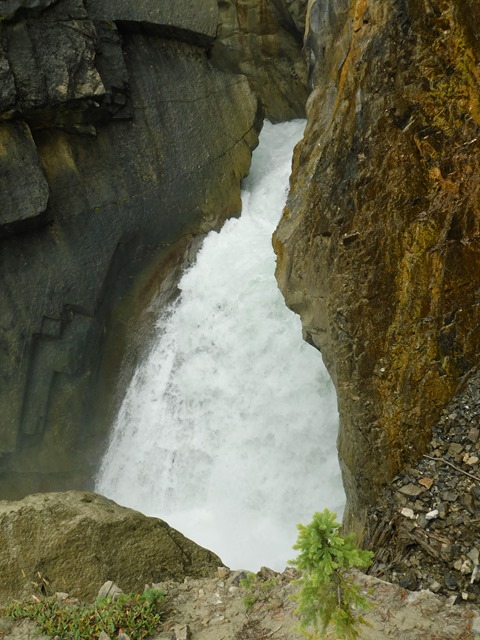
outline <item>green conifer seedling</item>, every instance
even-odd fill
[[[315,513],[312,522],[306,526],[298,525],[299,532],[297,542],[293,548],[299,550],[298,558],[289,562],[302,573],[297,583],[302,587],[297,597],[299,604],[296,611],[300,618],[300,629],[307,637],[314,638],[324,637],[328,627],[332,625],[338,638],[352,640],[358,638],[358,626],[366,622],[362,614],[368,607],[367,601],[347,571],[352,568],[367,568],[371,563],[372,553],[356,548],[353,533],[345,537],[339,533],[341,525],[335,519],[337,515],[326,509],[321,513]]]

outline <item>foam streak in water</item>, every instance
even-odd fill
[[[334,390],[317,351],[302,341],[300,320],[286,308],[274,278],[275,259],[271,246],[271,235],[281,213],[287,192],[293,146],[302,134],[304,123],[298,121],[274,126],[266,123],[245,187],[242,218],[228,221],[220,233],[212,232],[205,240],[195,265],[184,274],[180,284],[181,296],[158,320],[157,337],[148,358],[135,373],[114,426],[113,435],[98,478],[96,490],[121,503],[162,518],[194,540],[218,553],[227,565],[256,570],[263,564],[281,570],[292,555],[291,547],[296,537],[296,523],[309,520],[313,512],[327,507],[340,512],[344,500],[335,445],[338,418]]]

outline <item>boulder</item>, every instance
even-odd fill
[[[84,601],[94,600],[101,585],[109,579],[122,586],[123,592],[142,592],[145,584],[170,579],[182,580],[185,576],[200,577],[213,577],[222,563],[216,555],[192,542],[160,519],[147,517],[140,513],[120,506],[112,501],[93,493],[70,492],[32,495],[19,502],[0,501],[0,565],[3,569],[0,584],[0,602],[28,595],[34,591],[32,583],[48,584],[48,592],[63,591]]]

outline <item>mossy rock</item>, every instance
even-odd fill
[[[101,585],[107,580],[112,580],[126,592],[142,592],[145,584],[170,579],[182,580],[185,576],[200,577],[213,576],[222,563],[218,556],[194,543],[160,519],[148,517],[138,512],[118,505],[114,502],[94,493],[70,491],[62,493],[35,494],[17,502],[0,501],[0,566],[3,570],[0,585],[0,603],[28,595],[35,590],[34,583],[48,584],[48,590],[68,592],[86,602],[95,598]]]

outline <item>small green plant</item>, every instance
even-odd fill
[[[240,580],[240,584],[245,594],[243,599],[243,603],[247,611],[250,610],[257,601],[261,601],[266,599],[276,583],[273,578],[266,580],[257,575],[252,572],[247,572],[246,577]]]
[[[300,602],[296,611],[301,621],[299,627],[306,637],[315,638],[324,637],[328,626],[332,625],[339,638],[351,640],[358,638],[358,625],[366,622],[361,612],[369,608],[366,598],[362,595],[359,588],[347,573],[350,568],[367,568],[371,563],[372,553],[356,548],[353,534],[343,537],[339,532],[341,525],[335,521],[336,515],[327,509],[320,513],[315,513],[312,522],[306,526],[298,524],[299,534],[294,548],[300,551],[298,558],[289,562],[301,572],[301,577],[296,581],[301,587],[300,592],[294,597]],[[313,633],[307,630],[313,628]]]
[[[41,598],[35,595],[32,601],[13,603],[3,610],[0,614],[14,618],[28,618],[34,621],[40,630],[52,638],[56,636],[70,640],[92,640],[98,638],[102,631],[113,637],[121,631],[125,632],[133,640],[140,640],[151,634],[160,623],[160,608],[164,601],[164,593],[156,589],[150,589],[141,594],[120,594],[114,599],[110,597],[99,599],[92,605],[74,605],[59,601],[53,597]]]
[[[247,611],[255,604],[258,598],[255,593],[255,588],[257,577],[253,572],[247,572],[246,577],[240,580],[240,585],[244,593],[243,602],[244,606]]]

